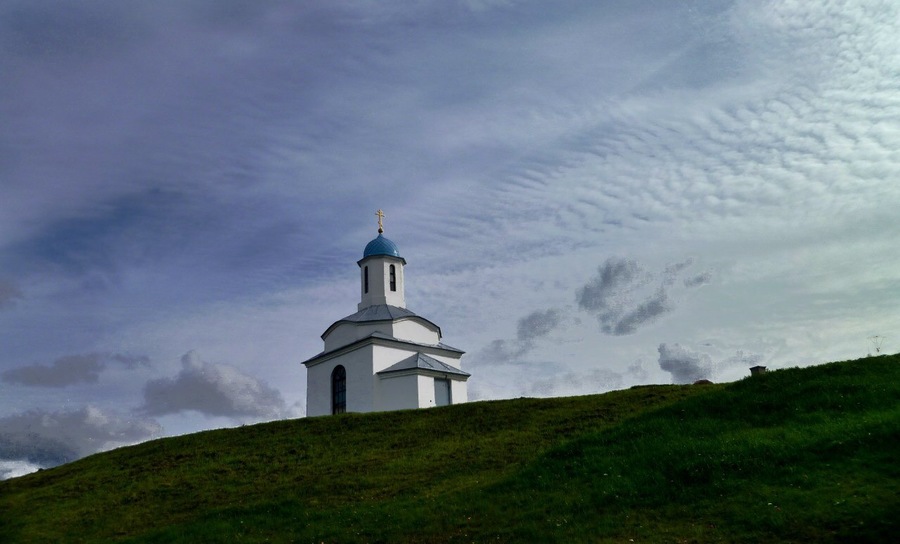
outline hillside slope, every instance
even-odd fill
[[[710,386],[650,386],[586,397],[485,402],[426,410],[292,420],[163,439],[88,457],[60,467],[0,483],[0,542],[334,542],[633,541],[637,542],[886,541],[900,528],[900,473],[896,461],[900,439],[900,355],[773,372],[731,384]]]

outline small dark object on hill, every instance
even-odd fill
[[[713,382],[707,379],[701,379],[694,382],[693,381],[693,385],[711,385],[714,383]]]

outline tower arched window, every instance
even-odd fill
[[[364,266],[364,293],[368,293],[369,289],[369,281],[368,266]]]
[[[331,376],[332,406],[332,414],[346,413],[346,373],[345,369],[342,365],[338,365],[333,369]]]
[[[389,269],[390,281],[390,291],[396,291],[396,270],[395,265],[391,264]]]

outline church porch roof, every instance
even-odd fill
[[[376,373],[378,375],[382,375],[411,370],[436,372],[442,374],[451,374],[457,376],[468,378],[470,374],[422,353],[418,353],[383,370]]]

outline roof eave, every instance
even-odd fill
[[[327,352],[321,352],[317,355],[300,363],[308,367],[332,358],[346,352],[353,351],[367,344],[373,344],[380,343],[383,345],[406,346],[412,346],[419,349],[414,350],[419,351],[423,349],[460,357],[466,353],[464,351],[444,344],[424,344],[402,340],[384,335],[379,336],[377,332],[346,345]]]
[[[376,375],[387,378],[396,377],[400,377],[406,375],[420,375],[444,378],[460,381],[466,381],[472,375],[463,371],[455,372],[448,372],[429,369],[417,368],[410,368],[406,369],[388,370],[377,372]]]
[[[357,261],[358,266],[362,267],[363,263],[369,260],[377,258],[383,258],[399,262],[405,266],[407,264],[404,258],[392,255],[384,254],[379,255],[371,255],[363,257],[361,260]]]

